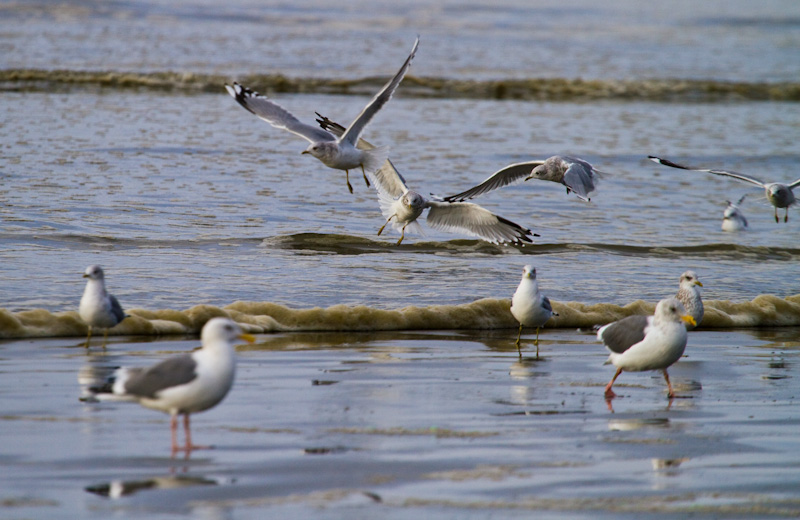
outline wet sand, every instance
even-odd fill
[[[477,332],[309,333],[260,335],[256,344],[240,348],[237,381],[227,399],[213,410],[193,416],[194,441],[216,448],[170,458],[168,417],[133,404],[80,402],[81,384],[110,366],[144,365],[198,345],[197,339],[114,337],[107,350],[84,351],[76,338],[1,342],[0,404],[4,446],[0,460],[1,516],[8,518],[103,518],[123,514],[146,515],[150,518],[228,518],[303,517],[326,518],[529,517],[532,512],[543,518],[696,517],[791,517],[800,514],[800,469],[796,369],[800,355],[800,330],[793,328],[692,331],[685,357],[669,370],[679,398],[668,400],[660,373],[623,373],[615,387],[620,397],[607,404],[602,391],[614,371],[592,333],[564,329],[542,331],[541,357],[537,361],[529,333],[521,361],[513,345],[514,329]]]

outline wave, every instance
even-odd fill
[[[681,79],[609,80],[590,80],[559,78],[500,79],[492,80],[466,80],[430,77],[408,76],[403,83],[403,95],[409,97],[442,98],[503,99],[547,101],[586,101],[609,100],[672,102],[707,102],[762,101],[800,102],[800,82],[768,83]],[[0,69],[0,91],[57,91],[105,88],[192,92],[223,92],[223,84],[236,80],[262,92],[277,93],[305,93],[370,96],[384,84],[385,77],[368,77],[350,80],[318,78],[291,78],[278,74],[244,75],[236,78],[220,75],[169,71],[155,72],[93,71],[26,69]]]
[[[519,326],[510,312],[510,300],[489,298],[459,305],[410,306],[392,311],[365,306],[336,305],[326,308],[295,309],[269,302],[236,302],[222,308],[208,305],[198,305],[185,310],[156,310],[134,309],[127,311],[130,316],[109,332],[113,335],[175,335],[198,334],[204,324],[213,317],[222,316],[235,320],[251,333],[312,332],[359,332],[378,331],[514,329]],[[705,300],[705,314],[700,328],[800,327],[800,294],[781,299],[773,295],[761,295],[748,302],[737,303],[723,300]],[[85,337],[88,329],[75,311],[52,313],[42,308],[14,313],[0,308],[0,338],[67,337]],[[590,329],[635,314],[653,314],[655,303],[638,300],[623,306],[604,303],[588,305],[577,302],[551,302],[559,315],[546,324],[546,328]]]
[[[9,244],[34,242],[71,250],[84,250],[87,246],[108,247],[123,249],[167,248],[178,250],[245,246],[328,254],[353,255],[400,252],[412,252],[422,254],[440,254],[444,253],[497,255],[512,251],[516,254],[530,255],[553,254],[572,254],[578,252],[597,252],[615,255],[648,258],[673,258],[677,255],[688,258],[712,258],[716,260],[783,261],[795,262],[800,260],[800,248],[757,246],[723,243],[711,243],[688,246],[658,245],[660,246],[570,242],[564,243],[542,243],[519,245],[498,245],[475,239],[455,239],[444,241],[434,241],[422,240],[405,242],[399,246],[393,241],[353,235],[307,232],[263,238],[228,238],[148,239],[67,234],[38,235],[34,238],[11,233],[0,233],[0,241]]]

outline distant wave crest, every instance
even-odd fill
[[[546,78],[469,80],[429,77],[409,76],[403,83],[403,96],[430,98],[510,99],[548,101],[630,100],[687,103],[692,102],[771,101],[794,102],[800,101],[800,82],[762,83],[688,79],[653,79],[637,80]],[[223,92],[223,84],[235,80],[263,93],[308,93],[371,96],[385,82],[385,78],[369,77],[350,80],[318,78],[291,78],[278,74],[243,75],[235,78],[212,74],[167,71],[159,72],[20,69],[0,70],[0,90],[8,91],[27,90],[43,90],[52,91],[105,88],[116,89],[179,90],[185,92]]]

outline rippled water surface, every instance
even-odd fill
[[[190,1],[60,2],[0,2],[0,338],[0,386],[0,414],[6,447],[0,454],[0,516],[28,518],[135,516],[223,518],[385,516],[392,518],[519,516],[617,518],[622,514],[775,517],[797,515],[797,326],[733,331],[735,324],[797,324],[800,288],[800,213],[795,205],[778,225],[760,189],[733,180],[658,166],[645,158],[652,154],[695,165],[729,169],[788,184],[799,177],[800,8],[796,2],[506,2],[352,2],[348,4]],[[355,171],[351,196],[342,174],[301,153],[306,142],[254,118],[228,96],[221,83],[266,74],[266,93],[308,123],[316,111],[347,125],[368,101],[371,83],[396,71],[418,33],[422,42],[408,78],[366,131],[370,142],[391,145],[391,158],[414,190],[442,195],[460,192],[510,163],[567,154],[584,158],[605,172],[590,203],[581,202],[558,185],[534,180],[495,192],[474,201],[542,236],[526,247],[499,246],[425,227],[426,236],[382,234],[377,196]],[[195,420],[197,435],[218,447],[183,461],[168,459],[167,418],[133,405],[95,405],[77,401],[88,373],[111,366],[147,364],[198,345],[194,336],[155,337],[156,332],[195,332],[195,327],[158,328],[152,315],[199,323],[216,312],[234,313],[261,333],[256,348],[241,351],[238,380],[226,402]],[[521,362],[506,307],[526,263],[536,266],[541,287],[557,306],[593,305],[599,320],[640,299],[649,305],[674,292],[684,269],[698,272],[714,329],[692,332],[685,358],[670,370],[683,398],[668,402],[659,374],[623,374],[620,398],[608,409],[601,390],[612,374],[583,314],[542,332],[543,358],[533,361],[527,334]],[[77,348],[85,329],[75,316],[87,264],[103,265],[109,288],[135,317],[106,351]],[[750,231],[733,234],[720,231],[725,201],[742,197]],[[457,331],[375,332],[407,321],[422,329],[440,323]],[[506,82],[533,84],[548,78],[545,89],[522,95]],[[468,309],[496,330],[467,331]],[[292,319],[273,328],[263,309],[278,309]],[[361,81],[352,95],[332,95],[350,89],[341,79]],[[629,90],[658,79],[656,93]],[[327,321],[301,309],[324,307]],[[566,94],[577,83],[588,95]]]

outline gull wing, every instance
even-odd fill
[[[797,179],[797,180],[788,185],[788,186],[790,189],[794,189],[796,187],[800,186],[800,179]]]
[[[597,337],[610,351],[621,354],[634,345],[642,341],[646,335],[646,331],[650,324],[653,316],[633,315],[604,326],[598,330]]]
[[[698,168],[681,165],[668,160],[653,156],[647,156],[652,161],[667,166],[675,168],[693,171],[707,172],[717,175],[730,177],[756,185],[760,187],[764,188],[765,184],[760,180],[758,178],[736,172],[730,171]]]
[[[112,314],[116,317],[117,321],[120,322],[124,320],[128,316],[124,312],[119,302],[115,296],[109,295],[111,306],[111,310]]]
[[[568,187],[580,198],[588,201],[589,194],[595,190],[594,180],[596,171],[590,163],[582,160],[570,157],[564,157],[564,159],[569,165],[564,175],[563,182]]]
[[[377,171],[368,174],[371,180],[378,190],[383,192],[391,199],[395,199],[403,195],[408,189],[405,179],[394,166],[391,161],[387,159]],[[317,117],[316,121],[320,124],[321,128],[336,136],[342,136],[346,129],[341,125],[316,112]],[[376,148],[375,146],[363,139],[359,138],[357,145],[358,149],[369,150]]]
[[[307,140],[311,143],[329,141],[335,141],[335,137],[322,129],[301,122],[293,115],[281,106],[252,90],[234,82],[233,85],[225,85],[226,90],[242,107],[273,126],[277,128],[286,130]]]
[[[196,368],[196,363],[190,353],[169,358],[147,369],[126,369],[128,377],[123,386],[126,394],[139,397],[148,398],[155,398],[158,392],[165,389],[189,383],[197,377]]]
[[[519,244],[532,242],[531,236],[539,236],[517,224],[494,214],[479,205],[465,202],[450,202],[428,201],[427,224],[434,228],[452,232],[462,233],[480,238],[492,243],[510,243]]]
[[[419,38],[417,37],[411,52],[398,72],[373,98],[345,131],[340,140],[355,146],[360,135],[366,126],[380,109],[389,101],[408,70],[417,50],[419,42]]]
[[[461,193],[443,198],[444,201],[451,202],[459,202],[474,198],[483,194],[508,185],[521,181],[530,174],[534,167],[544,164],[544,161],[528,161],[530,162],[515,163],[507,166],[496,172],[479,184]]]

